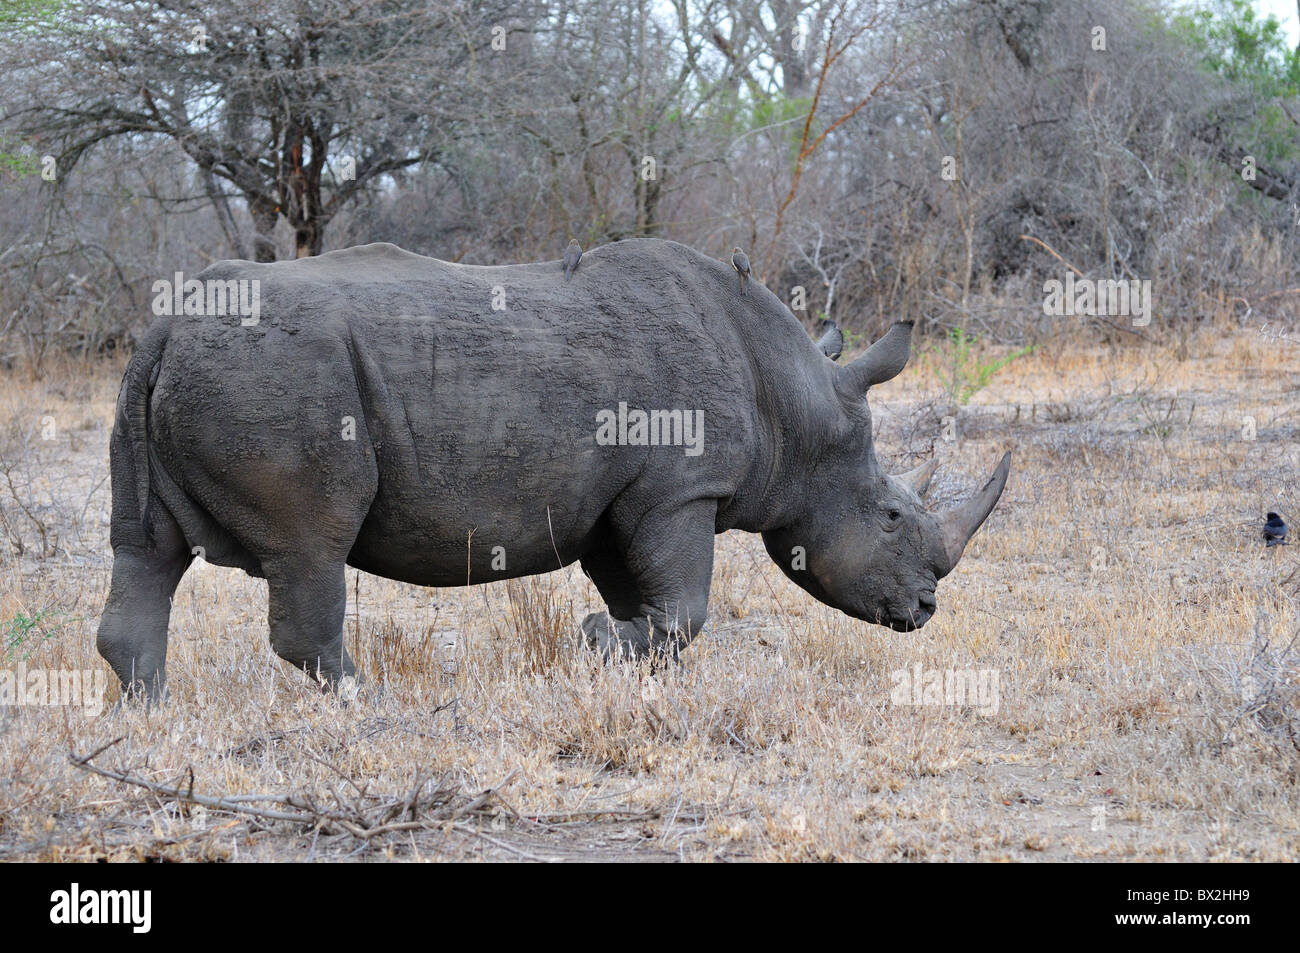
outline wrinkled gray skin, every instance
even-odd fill
[[[715,534],[734,528],[761,533],[772,557],[804,590],[853,616],[905,631],[923,624],[935,610],[934,589],[993,506],[1007,478],[1007,457],[980,495],[944,517],[926,513],[916,492],[928,471],[900,479],[883,474],[873,451],[866,389],[899,373],[908,357],[910,325],[896,325],[857,362],[835,365],[841,338],[834,328],[816,345],[777,296],[756,283],[740,298],[733,267],[678,244],[647,238],[595,248],[567,283],[557,261],[495,268],[449,264],[380,243],[282,263],[220,262],[199,279],[260,279],[261,323],[244,328],[238,315],[163,317],[151,327],[125,371],[111,443],[113,575],[97,645],[128,691],[156,698],[163,689],[170,598],[198,547],[207,561],[267,578],[272,649],[328,686],[356,670],[343,644],[345,565],[423,586],[458,586],[546,572],[579,560],[609,607],[581,624],[589,643],[609,655],[673,657],[705,624]],[[682,446],[603,446],[596,444],[597,411],[628,408],[704,411],[703,453],[691,457]]]

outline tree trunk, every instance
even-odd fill
[[[778,33],[778,55],[782,70],[783,90],[787,98],[794,99],[806,95],[809,90],[809,80],[806,59],[807,46],[802,50],[795,49],[796,39],[800,33],[798,18],[791,5],[785,0],[773,0],[771,6],[776,22]],[[806,45],[808,37],[803,37]]]
[[[295,237],[295,257],[302,258],[318,255],[322,248],[325,222],[321,197],[321,178],[326,147],[322,139],[315,134],[310,121],[295,121],[285,137],[280,174],[280,210],[293,228]],[[310,159],[304,163],[304,152],[310,148]]]
[[[276,261],[278,256],[274,236],[274,231],[278,218],[278,210],[272,202],[264,198],[256,197],[248,200],[256,232],[254,240],[255,261],[267,263]]]
[[[247,259],[248,253],[243,238],[230,210],[229,202],[221,186],[216,180],[211,167],[206,167],[201,170],[204,189],[214,209],[223,232],[234,256],[240,259]]]

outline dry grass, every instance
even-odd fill
[[[1295,859],[1300,850],[1296,693],[1300,546],[1265,550],[1257,533],[1268,508],[1300,520],[1294,480],[1300,461],[1300,341],[1269,341],[1254,333],[1205,331],[1179,353],[1154,346],[1046,348],[1009,366],[961,412],[956,443],[936,442],[944,463],[932,495],[949,501],[983,478],[1003,447],[1015,446],[1012,479],[1001,505],[939,592],[939,614],[920,632],[902,635],[850,620],[795,590],[768,561],[757,537],[719,537],[710,627],[670,672],[602,668],[575,643],[577,621],[600,600],[579,570],[475,589],[424,590],[350,572],[347,637],[370,681],[355,701],[323,696],[269,653],[263,583],[207,565],[189,572],[175,598],[169,665],[173,699],[163,710],[110,710],[95,719],[69,708],[11,707],[0,711],[0,856],[9,859],[557,858],[826,860]],[[0,507],[0,624],[12,645],[1,668],[102,669],[93,637],[108,578],[106,446],[120,367],[75,365],[36,381],[17,373],[0,379],[0,475]],[[920,367],[873,393],[882,458],[905,463],[937,437],[915,420],[938,387]],[[894,673],[922,668],[996,671],[999,706],[893,704]],[[68,760],[122,737],[93,763],[164,788],[248,804],[314,805],[305,821],[250,816],[88,773]],[[402,828],[363,837],[353,827],[400,814]],[[41,440],[42,417],[56,421],[55,438]]]

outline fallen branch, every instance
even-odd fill
[[[92,763],[92,759],[122,740],[118,738],[83,756],[69,754],[70,762],[77,768],[113,780],[145,789],[159,798],[202,806],[208,809],[270,821],[285,821],[306,826],[320,827],[328,833],[337,828],[362,841],[397,832],[445,828],[472,814],[485,813],[488,806],[515,777],[513,771],[497,784],[484,790],[461,806],[450,806],[457,792],[448,788],[439,788],[423,806],[435,808],[423,817],[416,817],[421,808],[419,793],[428,778],[421,778],[409,794],[398,800],[384,803],[368,810],[356,805],[344,805],[341,809],[317,806],[309,795],[245,795],[218,797],[194,793],[192,770],[184,787],[161,784],[129,773],[101,767]],[[290,810],[258,806],[253,801],[280,805]],[[462,827],[460,832],[478,835],[477,831]],[[408,814],[413,820],[397,821],[393,819]]]

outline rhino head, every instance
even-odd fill
[[[996,505],[1009,475],[1010,452],[1004,455],[988,482],[969,500],[943,513],[931,513],[921,500],[935,469],[935,460],[905,474],[885,475],[874,454],[870,414],[866,402],[867,388],[897,376],[909,358],[911,322],[895,325],[861,357],[846,366],[831,368],[838,412],[814,450],[814,462],[801,477],[801,496],[807,501],[789,525],[762,533],[768,552],[788,576],[817,599],[854,617],[906,632],[923,626],[936,611],[936,583],[955,568],[968,542]],[[820,342],[830,357],[838,349],[827,345],[834,331]]]

